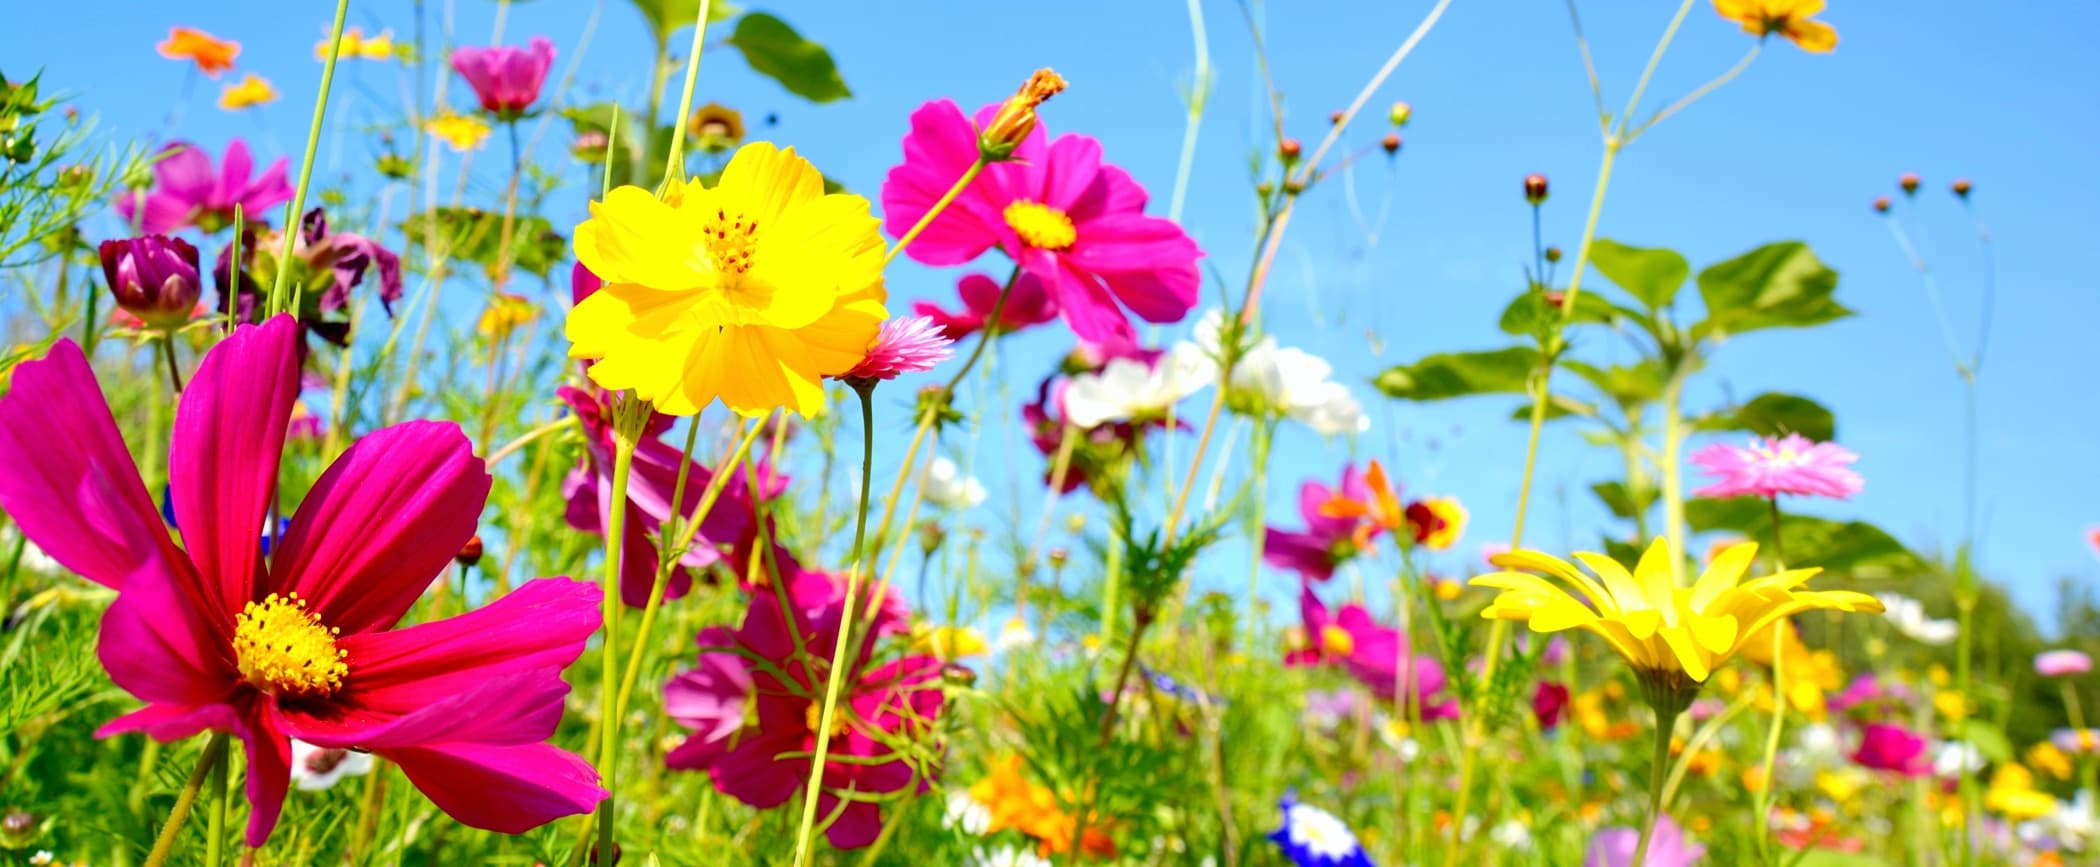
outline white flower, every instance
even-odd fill
[[[966,790],[954,789],[947,793],[944,814],[944,827],[958,828],[971,835],[982,835],[989,829],[992,818],[988,808],[969,795]]]
[[[974,856],[972,862],[973,867],[1052,867],[1052,863],[1030,851],[1008,845],[989,852],[979,850]]]
[[[977,479],[962,474],[958,466],[946,457],[935,457],[920,475],[920,480],[927,501],[938,507],[954,510],[974,508],[986,499],[986,489]]]
[[[1936,776],[1944,778],[1954,778],[1964,773],[1980,770],[1986,765],[1986,761],[1976,746],[1963,741],[1947,741],[1942,743],[1935,755],[1933,769]]]
[[[1359,851],[1360,846],[1355,836],[1344,822],[1332,814],[1318,808],[1298,803],[1291,803],[1286,806],[1283,830],[1287,849],[1298,849],[1316,859],[1340,863]]]
[[[64,567],[33,543],[24,541],[12,528],[0,531],[0,559],[10,555],[17,544],[21,545],[19,568],[25,572],[49,575],[59,574],[64,571]],[[0,569],[5,567],[4,561],[0,561]]]
[[[1532,838],[1527,827],[1521,820],[1510,819],[1496,825],[1490,832],[1491,840],[1508,850],[1519,852],[1529,851],[1532,844]]]
[[[1369,420],[1347,387],[1333,379],[1333,366],[1324,359],[1299,349],[1280,347],[1273,338],[1265,337],[1246,349],[1233,368],[1227,387],[1235,397],[1266,412],[1291,418],[1326,436],[1361,433],[1369,428]],[[1213,309],[1196,324],[1192,340],[1198,350],[1220,365],[1225,354],[1221,338],[1223,312]]]
[[[1323,436],[1335,436],[1363,433],[1369,429],[1370,423],[1358,401],[1344,384],[1330,381],[1322,384],[1323,388],[1309,393],[1305,400],[1289,407],[1289,416]]]
[[[1100,372],[1073,375],[1063,396],[1067,421],[1084,430],[1108,423],[1164,417],[1169,407],[1215,381],[1216,366],[1195,344],[1178,343],[1154,366],[1133,358],[1113,358]]]
[[[46,867],[55,863],[55,855],[48,850],[39,850],[29,858],[28,863],[34,867]]]
[[[1841,736],[1835,728],[1826,723],[1812,723],[1801,728],[1798,732],[1794,746],[1784,751],[1785,760],[1778,762],[1777,775],[1788,788],[1800,788],[1811,784],[1817,772],[1848,767],[1849,762]]]
[[[299,789],[310,791],[326,790],[337,784],[343,777],[363,775],[371,771],[374,761],[370,754],[351,750],[323,748],[293,738],[291,742],[291,779]]]
[[[2080,790],[2073,800],[2060,801],[2055,812],[2041,820],[2061,845],[2070,850],[2082,852],[2092,843],[2096,835],[2100,833],[2100,815],[2096,815],[2092,793],[2088,790]]]
[[[1949,644],[1957,638],[1959,627],[1957,621],[1946,619],[1933,619],[1926,616],[1923,604],[1917,600],[1894,593],[1882,593],[1875,596],[1885,607],[1885,617],[1904,635],[1923,644],[1938,646]]]
[[[1002,653],[1012,649],[1029,646],[1035,643],[1036,637],[1023,617],[1017,616],[1005,621],[993,643],[993,653]]]

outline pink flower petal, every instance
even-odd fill
[[[455,423],[416,420],[383,429],[360,439],[325,471],[291,521],[276,561],[276,590],[297,592],[328,625],[350,634],[392,627],[473,535],[491,483],[487,470]]]
[[[805,751],[804,743],[806,731],[767,731],[762,726],[760,735],[743,739],[714,765],[710,772],[718,790],[752,807],[766,809],[778,806],[802,791],[811,765],[808,758],[779,759],[780,754]]]
[[[207,354],[183,395],[174,423],[169,472],[174,510],[190,558],[197,567],[200,603],[229,618],[251,599],[264,571],[259,541],[276,494],[279,461],[292,407],[300,386],[294,351],[299,332],[292,316],[280,315],[260,326],[243,325]]]
[[[229,143],[223,156],[214,191],[209,200],[215,205],[227,207],[244,198],[249,189],[253,166],[252,156],[244,140],[236,138]],[[251,218],[262,219],[265,215],[253,214]]]
[[[921,105],[910,117],[910,130],[903,141],[904,161],[889,171],[880,193],[886,233],[900,239],[914,227],[969,169],[977,158],[976,130],[952,100],[938,100]],[[914,261],[937,266],[958,265],[971,261],[1000,240],[993,223],[999,217],[982,192],[989,170],[944,211],[904,250]]]
[[[1031,199],[1071,215],[1076,211],[1093,211],[1106,194],[1104,187],[1092,202],[1087,201],[1089,194],[1094,193],[1102,162],[1102,149],[1099,141],[1089,136],[1066,134],[1053,141],[1048,149],[1047,158],[1034,173],[1037,185]]]
[[[607,796],[590,764],[577,756],[547,744],[497,745],[470,743],[446,743],[425,747],[386,750],[383,755],[396,762],[415,787],[452,818],[471,827],[508,834],[520,834],[561,817],[588,813]]]
[[[235,731],[242,741],[247,757],[245,788],[251,808],[245,839],[250,848],[261,847],[266,842],[278,821],[289,784],[291,755],[289,738],[278,726],[268,708],[258,699],[258,703],[237,717]]]
[[[198,706],[227,701],[240,681],[232,655],[232,616],[196,598],[198,583],[193,576],[177,577],[149,572],[134,573],[116,600],[103,615],[96,654],[115,683],[143,702]]]
[[[213,704],[198,706],[156,703],[117,718],[97,729],[95,736],[101,738],[137,731],[162,742],[171,742],[188,738],[208,730],[231,730],[235,727],[236,709],[231,704]]]

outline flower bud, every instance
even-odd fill
[[[590,164],[602,163],[607,159],[606,150],[610,143],[609,137],[605,133],[594,130],[587,130],[578,134],[572,141],[569,147],[570,155],[580,162]]]
[[[1566,292],[1559,290],[1548,290],[1543,293],[1545,302],[1552,308],[1557,309],[1563,307],[1566,302]]]
[[[1381,142],[1382,147],[1388,155],[1394,155],[1398,153],[1402,146],[1402,138],[1396,133],[1390,133],[1383,138]]]
[[[1891,203],[1889,197],[1885,196],[1879,196],[1873,202],[1873,207],[1876,212],[1882,214],[1886,214],[1890,209]]]
[[[1045,101],[1065,89],[1066,81],[1051,69],[1044,68],[1036,71],[1013,96],[1004,101],[979,136],[980,156],[987,161],[1006,161],[1037,126],[1036,109]]]
[[[163,235],[150,235],[131,239],[104,241],[98,249],[108,286],[122,309],[139,319],[147,329],[170,331],[188,322],[201,293],[197,250],[184,240]]]
[[[1302,143],[1294,138],[1286,138],[1280,143],[1278,153],[1282,162],[1287,165],[1293,164],[1302,156]]]
[[[1525,176],[1523,180],[1524,195],[1527,202],[1534,206],[1543,204],[1548,199],[1548,180],[1543,174],[1533,173]]]
[[[398,153],[388,152],[378,156],[376,160],[376,168],[381,176],[393,179],[408,179],[414,170],[410,159]]]
[[[1255,191],[1260,198],[1266,199],[1273,194],[1275,188],[1272,183],[1264,181],[1257,184]]]
[[[923,554],[930,555],[938,551],[945,539],[946,531],[936,523],[926,523],[919,528],[920,546]]]
[[[1393,103],[1389,111],[1389,119],[1395,127],[1405,126],[1411,118],[1411,105],[1403,100]]]
[[[1905,173],[1899,177],[1899,186],[1906,195],[1911,195],[1915,193],[1920,184],[1919,176],[1915,173]]]
[[[975,684],[977,676],[973,669],[961,664],[950,662],[942,666],[940,670],[941,676],[944,682],[953,687],[966,688]]]
[[[467,541],[455,556],[455,561],[463,567],[471,568],[478,564],[484,554],[484,544],[482,539],[477,533]]]
[[[39,816],[19,809],[9,809],[0,819],[0,846],[10,849],[19,849],[26,848],[36,840],[39,835],[41,822]]]
[[[1563,257],[1563,253],[1562,249],[1556,246],[1548,246],[1544,252],[1544,258],[1549,263],[1558,263]]]
[[[1951,186],[1952,192],[1958,197],[1966,199],[1973,188],[1970,180],[1966,178],[1961,178],[1954,181]]]
[[[1330,120],[1331,124],[1338,126],[1342,124],[1347,117],[1346,111],[1341,110],[1336,110],[1330,113]]]
[[[69,187],[83,187],[89,184],[94,178],[94,170],[86,165],[74,164],[61,169],[58,175],[58,179],[61,185]]]
[[[1056,569],[1062,569],[1069,560],[1070,554],[1069,549],[1062,547],[1053,547],[1047,553],[1047,557],[1051,566]]]

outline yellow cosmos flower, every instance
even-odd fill
[[[1837,32],[1829,24],[1811,19],[1825,7],[1825,0],[1715,0],[1715,9],[1722,17],[1739,23],[1745,32],[1762,37],[1777,33],[1790,40],[1806,52],[1827,53],[1833,51],[1838,41]]]
[[[2008,763],[1999,766],[1993,775],[1984,797],[1984,808],[2004,815],[2011,820],[2018,821],[2037,819],[2054,813],[2057,805],[2055,798],[2048,793],[2036,790],[2032,773],[2017,763]]]
[[[493,342],[501,342],[518,328],[529,322],[538,315],[538,308],[526,297],[512,293],[498,292],[491,299],[477,324],[477,333]]]
[[[394,57],[394,37],[390,30],[383,30],[376,35],[368,37],[363,34],[361,27],[351,26],[344,30],[341,39],[340,59],[359,58],[369,60],[388,60]],[[324,39],[316,43],[314,51],[316,60],[326,61],[330,41]]]
[[[479,149],[491,132],[490,124],[476,116],[458,114],[447,111],[434,115],[424,123],[424,131],[446,142],[454,152],[466,152]]]
[[[973,627],[945,625],[931,626],[922,622],[914,624],[911,630],[912,645],[915,651],[932,655],[946,662],[958,659],[984,655],[989,649],[989,645],[982,633]]]
[[[1746,581],[1742,578],[1755,557],[1756,543],[1734,545],[1716,556],[1692,588],[1673,584],[1667,541],[1659,538],[1648,548],[1632,573],[1603,553],[1578,552],[1573,555],[1598,576],[1594,580],[1563,560],[1533,551],[1519,551],[1496,555],[1491,562],[1508,570],[1532,570],[1558,579],[1565,587],[1525,571],[1499,571],[1474,578],[1471,583],[1502,591],[1482,613],[1487,618],[1526,621],[1534,631],[1547,633],[1582,627],[1600,636],[1641,673],[1681,673],[1699,684],[1763,628],[1798,611],[1821,608],[1879,613],[1883,605],[1869,595],[1848,591],[1813,591],[1796,589],[1821,569],[1795,569]]]
[[[2050,741],[2045,740],[2037,743],[2028,750],[2025,757],[2027,764],[2059,780],[2069,780],[2075,770],[2071,757]]]
[[[572,309],[566,325],[573,358],[597,360],[588,375],[604,389],[631,389],[662,413],[693,416],[717,400],[742,416],[757,417],[781,407],[809,416],[824,408],[823,377],[846,373],[861,361],[887,314],[882,270],[884,246],[866,198],[824,193],[822,176],[807,160],[764,141],[739,148],[713,189],[670,181],[662,199],[634,185],[613,189],[576,230],[574,244],[579,260],[604,281],[603,288]]]
[[[218,102],[220,108],[230,111],[242,110],[276,101],[279,97],[279,92],[265,79],[253,72],[249,72],[237,83],[228,85],[223,88]]]

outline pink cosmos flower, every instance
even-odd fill
[[[1641,830],[1631,827],[1615,827],[1601,830],[1595,834],[1586,850],[1582,867],[1690,867],[1705,857],[1705,847],[1691,841],[1682,828],[1665,813],[1658,817],[1643,864],[1637,866],[1634,861]]]
[[[1557,728],[1563,720],[1566,709],[1570,702],[1570,692],[1567,686],[1554,682],[1541,680],[1537,686],[1531,701],[1531,708],[1535,718],[1542,731],[1550,732]]]
[[[147,495],[84,356],[71,341],[60,341],[44,360],[21,364],[0,404],[0,504],[28,537],[68,568],[120,592],[102,620],[98,655],[114,682],[147,705],[102,727],[100,736],[140,730],[165,742],[211,730],[234,733],[247,749],[248,845],[261,847],[275,826],[290,781],[291,737],[325,748],[358,749],[389,758],[440,808],[469,826],[513,834],[590,808],[605,796],[589,763],[544,743],[559,723],[568,688],[560,675],[600,624],[598,589],[561,578],[530,581],[500,600],[459,617],[396,629],[396,624],[472,535],[491,480],[466,438],[450,423],[408,422],[371,433],[354,444],[321,475],[267,558],[255,535],[272,511],[287,423],[299,388],[293,319],[281,315],[260,326],[244,325],[206,354],[181,398],[169,452],[172,508],[184,530],[176,547]]]
[[[621,597],[628,606],[645,607],[653,586],[658,562],[656,541],[671,513],[680,465],[686,461],[682,449],[658,438],[672,421],[668,416],[655,416],[647,434],[636,446],[631,467],[623,532]],[[563,482],[567,524],[580,531],[602,535],[609,519],[616,434],[607,410],[594,393],[563,385],[557,394],[574,411],[584,432],[585,453]],[[704,569],[722,559],[721,545],[731,544],[747,533],[753,522],[753,505],[747,475],[740,466],[728,481],[665,585],[664,600],[682,598],[692,588],[692,570]],[[682,512],[689,517],[698,507],[714,474],[694,461],[688,470]],[[765,498],[782,494],[788,480],[761,459],[755,466]]]
[[[1075,334],[1086,341],[1135,336],[1124,309],[1149,322],[1170,323],[1181,320],[1198,300],[1200,250],[1175,222],[1143,215],[1147,194],[1124,170],[1104,163],[1098,140],[1069,133],[1053,142],[1037,127],[1014,152],[1015,161],[992,164],[905,249],[915,261],[936,266],[963,265],[996,245],[1037,280]],[[903,141],[904,161],[888,173],[881,194],[887,232],[900,238],[921,220],[978,159],[978,131],[997,113],[997,104],[980,110],[974,124],[952,100],[926,102],[912,115],[910,131]]]
[[[2039,675],[2046,677],[2062,677],[2087,674],[2093,670],[2093,662],[2090,656],[2077,650],[2061,649],[2038,653],[2034,659],[2034,668]]]
[[[1870,769],[1895,772],[1908,777],[1921,777],[1932,772],[1933,761],[1928,752],[1929,745],[1926,738],[1898,725],[1874,722],[1862,728],[1862,740],[1852,756],[1853,762]]]
[[[1701,497],[1727,497],[1747,495],[1769,498],[1782,494],[1817,496],[1844,499],[1863,490],[1863,478],[1847,466],[1859,459],[1856,454],[1833,443],[1816,443],[1798,434],[1755,440],[1746,448],[1716,443],[1691,454],[1690,461],[1718,481],[1693,493]]]
[[[1374,497],[1362,471],[1351,464],[1345,466],[1338,486],[1331,488],[1321,482],[1310,480],[1301,485],[1299,499],[1301,515],[1306,525],[1304,531],[1286,531],[1270,527],[1265,529],[1263,560],[1275,567],[1296,572],[1307,579],[1319,581],[1329,579],[1337,566],[1355,556],[1367,539],[1368,522],[1360,518],[1328,515],[1327,503],[1339,499],[1369,502]]]
[[[1435,702],[1433,697],[1445,687],[1445,673],[1436,659],[1408,654],[1404,636],[1397,629],[1379,624],[1361,605],[1345,605],[1338,614],[1331,612],[1306,583],[1301,590],[1301,613],[1305,644],[1286,653],[1284,661],[1287,666],[1339,666],[1384,700],[1393,700],[1404,684],[1421,710],[1421,719],[1432,720],[1458,717],[1458,706],[1455,700]]]
[[[504,120],[515,120],[537,99],[556,54],[554,44],[544,37],[534,37],[526,48],[503,46],[457,48],[451,56],[451,67],[468,81],[478,97],[481,108]]]
[[[952,313],[929,301],[915,301],[912,305],[913,313],[931,317],[951,340],[959,341],[987,326],[1001,291],[1001,284],[988,275],[973,272],[961,278],[956,285],[963,309]],[[1004,308],[999,311],[998,334],[1009,334],[1056,319],[1057,311],[1038,278],[1024,271],[1017,276]]]
[[[892,318],[884,322],[862,362],[840,378],[846,380],[890,380],[903,373],[923,372],[953,357],[953,339],[944,335],[931,318],[926,316]]]
[[[153,168],[154,183],[149,193],[126,192],[115,201],[117,211],[127,223],[136,221],[140,231],[147,234],[168,233],[193,225],[212,233],[231,223],[236,205],[240,205],[247,220],[264,220],[275,206],[291,201],[294,192],[286,180],[288,159],[280,157],[258,178],[252,176],[252,158],[245,142],[237,137],[229,142],[220,167],[216,171],[208,154],[188,142],[170,142]]]
[[[693,669],[672,678],[665,686],[665,713],[694,732],[665,758],[668,768],[707,771],[717,789],[757,809],[771,809],[797,797],[809,776],[825,686],[825,670],[839,640],[844,594],[840,585],[821,573],[800,572],[784,578],[788,607],[784,608],[778,592],[756,591],[741,629],[713,627],[697,635],[701,653]],[[943,695],[936,682],[941,662],[934,656],[914,655],[877,665],[875,640],[869,638],[846,670],[831,743],[818,804],[819,815],[838,817],[825,832],[832,845],[845,850],[870,845],[882,831],[881,806],[865,798],[929,784],[891,744],[929,734],[943,708]],[[901,607],[876,605],[873,633],[886,636],[902,630]]]

